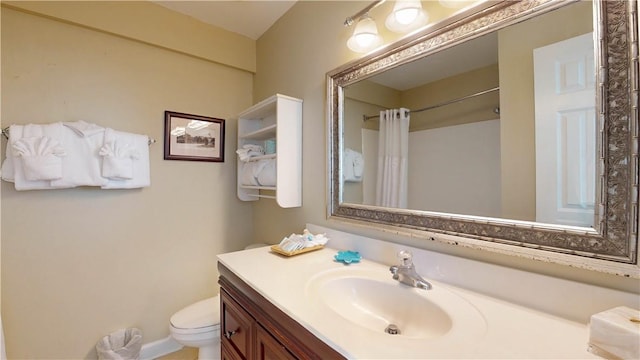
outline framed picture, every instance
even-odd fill
[[[212,162],[224,162],[224,148],[225,120],[216,118],[188,114],[169,111],[165,111],[165,126],[164,159],[169,160],[205,161]]]

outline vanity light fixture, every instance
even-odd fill
[[[352,51],[362,53],[372,50],[382,44],[382,39],[378,33],[376,25],[374,21],[369,15],[369,11],[386,1],[384,0],[378,0],[372,2],[364,8],[355,14],[346,18],[343,25],[348,26],[356,24],[353,34],[347,41],[347,45]],[[401,33],[412,31],[426,24],[428,20],[428,16],[422,7],[421,0],[397,0],[394,4],[393,10],[390,15],[386,18],[385,24],[388,29],[394,32]]]
[[[400,0],[395,2],[393,10],[386,18],[385,24],[388,29],[394,32],[401,33],[416,29],[427,23],[428,19],[427,13],[423,10],[422,5],[420,0]]]
[[[375,48],[382,44],[382,39],[377,30],[377,27],[373,19],[368,14],[364,14],[358,21],[355,27],[353,34],[347,42],[347,45],[352,51],[361,53],[366,52]]]
[[[355,14],[345,19],[344,24],[347,28],[357,22],[353,34],[347,41],[347,45],[352,51],[362,53],[366,52],[373,49],[382,43],[382,39],[378,33],[376,24],[375,23],[368,13],[372,9],[383,3],[386,0],[378,0],[371,3]]]

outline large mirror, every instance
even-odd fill
[[[626,275],[638,269],[624,264],[637,264],[638,190],[638,97],[636,3],[624,1],[537,1],[483,2],[394,45],[330,72],[327,79],[330,133],[329,217],[354,220],[374,225],[407,228],[438,239],[437,234],[460,235],[477,243],[508,245],[517,248],[534,249],[532,257],[548,260],[551,252],[573,264],[587,258],[603,264],[617,263],[623,266],[602,266],[608,271]]]

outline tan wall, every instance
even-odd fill
[[[281,210],[272,202],[261,200],[254,205],[254,231],[258,239],[273,243],[294,231],[300,231],[307,222],[323,225],[355,233],[441,252],[555,276],[638,292],[635,281],[610,275],[487,252],[403,237],[327,219],[326,214],[326,196],[327,182],[325,170],[327,166],[326,132],[326,73],[360,56],[346,48],[346,42],[351,30],[342,26],[344,18],[358,11],[364,6],[362,2],[348,1],[300,1],[262,37],[257,41],[257,69],[254,85],[254,98],[258,100],[279,92],[304,99],[303,116],[303,202],[302,208]],[[371,12],[380,29],[388,11],[383,5]],[[386,44],[397,38],[385,33]]]
[[[17,192],[10,183],[2,182],[2,316],[9,359],[72,359],[95,358],[94,344],[103,336],[120,328],[135,326],[143,330],[145,343],[167,337],[170,316],[182,307],[217,293],[216,254],[240,249],[252,240],[252,207],[237,200],[235,178],[236,114],[252,104],[252,74],[166,49],[2,7],[2,86],[1,113],[3,125],[83,120],[124,131],[146,134],[159,141],[150,147],[151,187],[133,190],[103,190],[87,188]],[[163,113],[165,109],[226,119],[225,163],[163,161]],[[6,139],[1,140],[3,159]]]
[[[150,44],[240,69],[256,72],[255,41],[244,36],[205,24],[186,15],[180,14],[148,1],[117,1],[90,0],[86,1],[2,1],[4,6],[46,16],[67,22]]]
[[[502,157],[501,161],[502,177],[502,209],[504,218],[534,221],[536,217],[535,152],[533,64],[533,49],[592,31],[592,2],[583,1],[520,24],[509,27],[499,32],[500,93],[501,113],[501,137]]]
[[[498,86],[498,65],[495,64],[427,84],[402,92],[402,106],[411,109],[420,109],[490,89]],[[499,91],[493,92],[450,105],[440,107],[427,111],[411,113],[411,125],[410,131],[417,131],[495,119],[499,117],[493,110],[499,106]]]

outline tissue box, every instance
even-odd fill
[[[640,311],[632,308],[621,306],[591,316],[590,326],[589,345],[588,349],[590,352],[608,359],[640,359]]]

